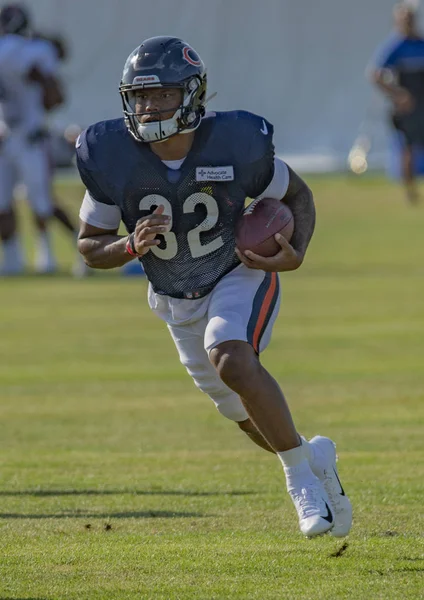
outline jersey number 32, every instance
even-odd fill
[[[200,233],[210,230],[215,226],[218,220],[219,210],[216,200],[208,194],[201,192],[197,192],[187,197],[183,205],[183,213],[191,213],[195,212],[195,207],[199,204],[203,204],[207,212],[206,218],[202,222],[187,233],[187,240],[190,251],[193,258],[198,258],[214,251],[221,247],[224,243],[221,236],[217,236],[214,240],[202,245],[200,241]],[[165,197],[156,194],[152,194],[144,197],[139,204],[139,209],[143,211],[150,211],[153,206],[164,205],[164,214],[170,216],[170,228],[172,228],[172,205]],[[166,260],[174,258],[178,251],[176,235],[171,231],[163,235],[166,243],[166,247],[162,249],[158,247],[151,247],[151,251],[159,258]]]

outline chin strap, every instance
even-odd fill
[[[217,92],[215,92],[211,94],[205,101],[204,106],[206,106],[211,100],[217,96]]]

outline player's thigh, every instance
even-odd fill
[[[177,349],[181,363],[186,367],[187,371],[192,378],[196,386],[210,397],[221,414],[230,419],[238,422],[245,421],[248,417],[246,411],[238,395],[225,385],[210,362],[208,355],[204,347],[205,330],[208,322],[206,317],[193,324],[178,326],[167,325]]]
[[[205,333],[205,348],[208,352],[221,343],[232,340],[240,340],[249,343],[258,354],[266,348],[270,341],[273,326],[278,315],[281,296],[278,273],[265,273],[264,271],[249,269],[242,264],[221,280],[212,292],[208,312],[208,323]]]
[[[53,210],[51,195],[51,173],[49,159],[45,144],[42,142],[32,144],[28,143],[23,145],[20,160],[20,171],[22,180],[26,187],[28,199],[35,214],[41,217],[47,217],[51,215]]]
[[[0,151],[0,213],[4,213],[10,210],[13,200],[14,188],[17,182],[16,171],[13,161],[6,151]]]
[[[418,113],[414,117],[411,121],[410,127],[409,128],[408,137],[410,141],[411,145],[415,145],[422,146],[424,145],[424,114]]]
[[[423,145],[424,141],[424,116],[416,112],[409,115],[400,115],[402,116],[395,115],[392,120],[393,127],[401,138],[403,143],[408,146]]]

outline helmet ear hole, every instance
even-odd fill
[[[187,88],[188,86],[189,91],[191,91],[191,92],[197,89],[198,85],[198,83],[195,78],[191,78],[189,82]]]

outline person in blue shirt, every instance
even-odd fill
[[[391,125],[402,135],[404,143],[402,153],[402,176],[406,189],[408,200],[412,203],[418,202],[418,195],[413,160],[413,148],[417,145],[424,145],[424,39],[418,31],[416,9],[404,3],[395,6],[393,14],[395,27],[395,32],[378,49],[371,73],[371,79],[389,99],[391,103],[390,118]]]

